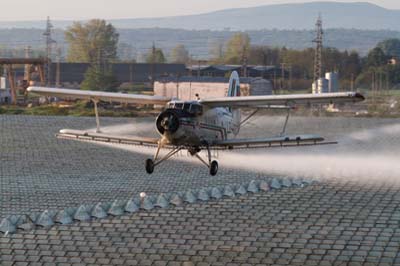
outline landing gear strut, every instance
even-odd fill
[[[207,144],[208,160],[208,162],[207,162],[197,153],[194,154],[199,160],[209,168],[209,172],[211,176],[215,176],[217,174],[218,170],[218,162],[214,160],[215,161],[211,161],[211,153],[210,148]]]
[[[154,172],[154,168],[158,165],[167,160],[177,153],[183,149],[185,148],[183,147],[179,147],[175,148],[166,155],[163,157],[159,159],[159,154],[162,147],[162,143],[159,143],[158,146],[157,151],[153,159],[147,159],[145,163],[145,167],[146,171],[148,174],[152,174]],[[188,150],[191,155],[196,157],[204,164],[209,168],[209,172],[211,176],[215,176],[217,174],[218,170],[218,162],[214,160],[215,161],[211,161],[211,152],[209,146],[207,146],[208,156],[208,162],[206,162],[198,153],[202,150],[198,147],[193,147],[188,149]]]
[[[184,148],[182,147],[178,147],[169,152],[169,153],[160,159],[158,159],[160,151],[163,145],[159,141],[157,151],[154,157],[154,159],[147,159],[145,163],[146,172],[149,174],[151,174],[154,172],[154,168],[177,153]]]

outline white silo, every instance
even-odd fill
[[[336,72],[329,72],[325,74],[326,79],[328,82],[328,92],[339,92],[339,74]]]
[[[318,78],[318,93],[327,93],[329,89],[328,86],[328,80],[324,78],[320,78],[319,80]]]
[[[312,84],[312,93],[314,94],[327,93],[329,88],[328,87],[328,80],[324,78],[319,78],[317,81]]]
[[[312,84],[312,94],[318,94],[317,85],[318,84],[314,81]]]

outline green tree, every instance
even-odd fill
[[[378,43],[377,47],[381,49],[387,56],[394,57],[400,57],[400,39],[388,39],[379,43]]]
[[[84,24],[75,21],[72,26],[65,31],[65,38],[69,45],[67,57],[67,62],[84,62],[94,64],[109,63],[117,58],[117,50],[119,35],[112,24],[107,24],[105,20],[93,19]]]
[[[103,69],[98,65],[91,65],[93,66],[89,67],[85,74],[85,78],[81,85],[81,89],[86,90],[109,91],[113,92],[117,91],[118,86],[118,82],[110,69],[105,70]]]
[[[67,57],[67,61],[72,62],[84,62],[92,64],[85,74],[85,78],[81,85],[81,88],[87,90],[115,91],[118,85],[114,76],[108,64],[117,59],[117,51],[119,35],[116,30],[111,24],[107,24],[105,20],[93,19],[84,24],[76,22],[65,31],[65,38],[69,44],[69,48]]]
[[[171,62],[176,63],[188,63],[190,59],[188,50],[186,50],[185,46],[180,44],[173,48],[171,52]]]
[[[153,47],[148,53],[146,56],[146,63],[165,63],[166,61],[164,54],[162,50],[163,49],[157,48],[153,46]]]
[[[366,59],[366,67],[377,67],[382,66],[387,64],[387,59],[388,59],[386,55],[381,48],[377,47],[372,50],[369,53]]]
[[[225,62],[231,64],[242,64],[244,58],[248,58],[250,49],[250,38],[248,34],[246,33],[237,33],[232,36],[232,37],[227,43],[225,58]]]
[[[271,48],[267,46],[251,46],[250,48],[248,62],[249,64],[260,65],[278,65],[280,61],[280,49],[278,48]]]

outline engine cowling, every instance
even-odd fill
[[[179,119],[179,115],[173,110],[167,110],[163,112],[157,117],[156,124],[157,130],[158,130],[160,134],[164,135],[164,133],[174,134],[179,128],[180,124]]]

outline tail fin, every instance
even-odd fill
[[[226,96],[230,97],[233,97],[240,96],[240,82],[238,73],[235,71],[233,71],[230,77],[229,84],[228,95]],[[234,135],[236,135],[240,132],[241,114],[240,109],[230,109],[231,113],[232,113],[233,119],[232,127],[231,129]]]
[[[231,74],[229,82],[228,97],[240,96],[240,85],[239,76],[237,72],[235,71],[234,70]]]

